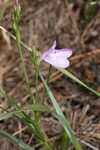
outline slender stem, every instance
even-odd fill
[[[35,81],[36,85],[36,98],[35,96],[36,100],[35,103],[38,104],[39,102],[39,93],[38,89],[39,79],[39,66],[38,59],[39,59],[36,55],[36,49],[34,48],[32,48],[31,58],[32,58],[33,63],[35,67],[35,79],[36,83]],[[38,122],[37,117],[38,112],[34,112],[35,120],[35,122]]]
[[[36,68],[36,104],[40,103],[39,102],[39,94],[38,90],[39,80],[39,65],[37,63]]]
[[[46,96],[47,92],[45,88],[44,90],[41,102],[41,104],[44,104],[46,99]],[[47,79],[47,85],[49,82],[51,73],[52,65],[50,65],[49,68]],[[39,118],[41,114],[41,112],[38,112],[36,116],[35,116],[37,121],[39,121]]]
[[[41,130],[41,128],[39,124],[39,122],[35,122],[35,128],[36,128],[38,133],[41,135],[42,139],[42,141],[40,141],[41,145],[47,149],[45,150],[54,150],[54,148],[53,148],[48,140],[48,138],[45,133]]]
[[[45,88],[44,90],[43,97],[42,96],[41,104],[44,104],[46,99],[47,92]],[[50,65],[49,68],[47,79],[47,85],[49,82],[51,73],[52,65]]]
[[[15,18],[14,23],[14,29],[16,33],[16,42],[19,50],[19,54],[21,59],[22,65],[24,71],[25,81],[26,79],[26,84],[28,91],[29,95],[30,95],[31,102],[33,105],[34,101],[33,99],[34,99],[31,91],[30,84],[28,77],[27,71],[25,66],[24,59],[21,46],[20,33],[18,23],[18,22]],[[16,9],[16,15],[15,13],[16,17],[15,15],[16,18],[20,16],[16,16],[18,15],[18,9]]]

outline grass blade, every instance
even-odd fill
[[[62,150],[68,150],[69,146],[69,139],[68,135],[65,130],[64,131],[61,138],[61,144],[60,145],[62,146],[60,146]]]
[[[58,115],[56,115],[56,117],[60,122],[64,128],[67,134],[72,142],[76,149],[77,150],[82,150],[82,148],[74,134],[72,130],[69,125],[69,123],[64,116],[60,115],[62,116]]]
[[[84,83],[81,81],[71,73],[64,69],[59,69],[61,68],[57,69],[68,77],[75,81],[76,82],[80,85],[84,87],[99,97],[100,97],[100,93],[89,87]]]
[[[7,99],[12,105],[16,110],[20,110],[22,108],[20,107],[19,106],[12,97],[8,96],[8,94],[3,90],[4,89],[0,87],[0,89],[1,93],[6,97],[4,98],[8,98]],[[24,117],[28,122],[32,122],[32,121],[28,115],[24,112],[21,112],[23,118]]]
[[[41,73],[39,72],[40,77],[42,82],[43,82],[44,86],[45,87],[50,98],[52,103],[56,110],[57,115],[56,116],[56,117],[61,123],[67,133],[69,137],[76,149],[77,150],[82,150],[82,149],[78,141],[74,135],[72,129],[71,129],[69,124],[67,120],[66,120],[64,115],[61,110],[57,102],[56,101],[56,100],[51,91],[44,79]]]
[[[23,111],[29,110],[41,112],[49,112],[53,113],[53,111],[52,111],[46,106],[39,104],[41,105],[37,104],[33,104],[35,105],[30,105],[22,107],[21,109],[16,111],[10,112],[5,113],[0,115],[0,121],[6,119],[8,119],[9,117],[13,117],[12,116],[17,114]],[[0,108],[2,109],[1,106]]]
[[[31,91],[29,77],[28,79],[28,74],[25,66],[24,59],[21,46],[20,34],[19,27],[18,22],[19,24],[20,16],[20,12],[18,8],[15,8],[15,12],[14,21],[13,27],[16,33],[16,42],[18,47],[19,53],[21,59],[22,65],[24,72],[24,74],[26,82],[27,89],[30,96],[31,102],[33,105],[34,101],[33,99],[34,99]]]
[[[13,106],[14,106],[18,111],[19,107],[13,98],[9,96],[8,95],[3,89],[3,88],[0,87],[0,92],[4,95],[5,99],[6,97],[7,99],[12,105]]]
[[[6,138],[12,142],[16,144],[20,147],[26,150],[34,150],[34,149],[26,144],[21,140],[14,137],[6,132],[2,130],[0,130],[0,135],[1,135]]]

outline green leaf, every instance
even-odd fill
[[[12,107],[13,105],[16,110],[20,110],[21,108],[15,101],[12,97],[8,96],[8,94],[3,90],[4,89],[0,87],[0,89],[1,93],[6,97],[4,98],[8,98],[7,99],[12,105]],[[29,122],[32,122],[31,118],[24,112],[21,112],[21,113],[24,118],[22,118]]]
[[[13,98],[9,96],[8,95],[3,89],[3,88],[0,87],[0,89],[1,93],[6,97],[4,98],[8,98],[7,99],[12,105],[13,106],[14,106],[18,111],[19,107]]]
[[[76,149],[77,150],[82,150],[81,145],[79,143],[72,130],[70,127],[69,123],[66,119],[65,117],[58,115],[56,115],[56,118],[60,121],[66,132],[72,142]]]
[[[62,136],[61,137],[61,142],[60,146],[61,144],[61,149],[66,150],[68,149],[69,145],[69,138],[67,133],[64,129]]]
[[[63,137],[62,135],[61,144],[61,149],[66,150],[68,149],[69,145],[69,138],[66,132],[65,131]]]
[[[76,82],[80,85],[84,87],[96,95],[100,97],[100,93],[89,87],[84,83],[81,81],[71,73],[64,69],[59,69],[61,68],[57,69],[68,77],[75,81]]]
[[[64,128],[67,133],[69,137],[76,149],[77,150],[82,150],[82,149],[78,141],[74,135],[72,129],[71,129],[69,124],[61,110],[57,102],[56,101],[56,100],[51,91],[44,79],[41,73],[39,72],[40,77],[42,82],[43,82],[44,86],[46,89],[51,101],[53,105],[56,110],[57,115],[55,115],[56,117],[60,122]]]
[[[41,112],[52,112],[53,114],[53,111],[52,111],[46,106],[39,104],[41,105],[37,104],[33,104],[35,105],[30,105],[23,107],[20,109],[16,111],[5,113],[0,115],[0,121],[6,119],[10,118],[8,117],[12,117],[12,116],[17,114],[23,111],[30,110]]]
[[[26,150],[34,150],[34,149],[26,144],[21,140],[14,137],[6,132],[2,130],[0,130],[0,135],[1,135],[6,138],[12,142],[16,144],[20,147]]]

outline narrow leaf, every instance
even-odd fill
[[[20,147],[26,150],[34,150],[34,149],[26,144],[21,140],[14,137],[6,132],[2,130],[0,130],[0,135],[4,136],[6,138],[12,142],[16,144]]]
[[[46,106],[42,105],[34,104],[35,105],[30,105],[23,107],[20,109],[16,111],[5,113],[0,115],[0,121],[5,119],[9,119],[7,118],[11,117],[15,114],[19,113],[23,111],[29,110],[41,112],[54,112],[52,111]]]
[[[84,83],[81,81],[71,73],[64,69],[60,69],[60,67],[58,70],[70,78],[76,82],[90,91],[96,95],[100,97],[100,93],[89,87]]]
[[[74,135],[72,129],[71,129],[69,124],[61,110],[57,102],[56,101],[56,100],[51,91],[44,79],[41,73],[39,72],[40,77],[42,82],[43,82],[44,86],[46,89],[52,103],[56,110],[57,114],[56,116],[55,114],[56,117],[61,123],[67,133],[69,137],[76,149],[77,150],[82,150],[82,149],[78,141]]]
[[[68,149],[69,145],[69,139],[68,135],[64,129],[62,136],[61,137],[61,149],[66,150]]]

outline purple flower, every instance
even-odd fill
[[[69,60],[66,58],[69,58],[72,54],[72,50],[66,48],[58,50],[55,49],[56,45],[56,41],[54,41],[53,46],[40,57],[41,62],[43,60],[54,66],[58,68],[67,68],[70,64]]]

